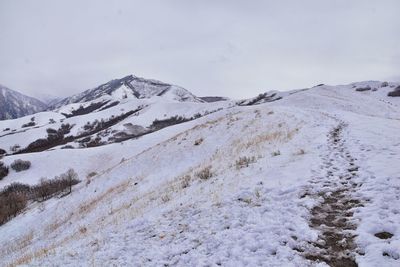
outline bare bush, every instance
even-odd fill
[[[191,177],[190,175],[186,175],[182,177],[181,185],[183,189],[186,188],[190,186]]]
[[[367,91],[371,90],[371,87],[369,86],[364,86],[366,87],[362,87],[356,88],[356,91],[361,92]]]
[[[16,192],[6,193],[1,192],[0,197],[0,225],[3,224],[8,221],[13,217],[17,216],[21,210],[22,210],[26,207],[27,203],[27,198],[25,194]]]
[[[2,162],[0,162],[0,180],[1,180],[8,175],[9,172],[9,168]]]
[[[273,154],[270,155],[274,156],[278,156],[281,155],[281,152],[278,150],[271,153]]]
[[[197,146],[201,144],[204,140],[203,138],[198,138],[200,139],[195,140],[194,145]]]
[[[18,144],[16,144],[10,147],[11,152],[16,152],[20,149],[20,145]]]
[[[393,97],[399,97],[400,95],[400,86],[397,86],[394,90],[388,93],[388,96]]]
[[[169,202],[171,199],[169,195],[167,194],[166,194],[162,196],[161,199],[163,203]]]
[[[208,166],[204,168],[198,172],[196,174],[197,177],[202,180],[207,180],[213,176],[213,174],[211,170],[212,167],[210,166]]]
[[[76,172],[72,169],[67,171],[67,172],[52,180],[42,179],[38,185],[32,187],[28,185],[17,183],[13,183],[0,191],[0,225],[5,223],[20,213],[27,205],[28,201],[32,200],[41,202],[61,193],[65,193],[61,196],[71,193],[71,187],[79,182]]]
[[[33,121],[30,122],[22,125],[21,128],[31,127],[36,125],[37,124]]]
[[[29,186],[17,183],[13,183],[3,189],[0,193],[0,225],[4,224],[12,218],[16,216],[26,207],[28,200],[29,195],[31,190]]]
[[[19,159],[17,159],[10,165],[12,169],[18,172],[22,171],[27,170],[31,167],[31,163],[30,161],[26,161]]]
[[[249,166],[249,164],[253,163],[257,160],[256,159],[254,156],[250,157],[244,156],[245,157],[240,157],[238,158],[240,159],[236,160],[235,165],[237,169],[239,169],[244,168]]]
[[[296,154],[299,155],[304,155],[305,154],[305,150],[303,149],[299,149]]]
[[[32,188],[35,194],[34,200],[40,201],[44,201],[52,197],[61,193],[65,193],[61,196],[69,195],[72,191],[72,186],[80,182],[77,174],[73,169],[69,169],[67,172],[56,177],[53,180],[41,179],[40,184]]]

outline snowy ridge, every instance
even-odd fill
[[[111,126],[109,131],[137,131],[137,125],[147,129],[153,121],[177,115],[196,117],[123,142],[82,149],[62,149],[58,147],[35,153],[8,155],[2,160],[8,164],[19,158],[32,161],[32,169],[20,173],[12,172],[0,182],[0,188],[15,181],[36,184],[42,176],[53,177],[72,167],[77,171],[82,182],[74,187],[72,194],[40,203],[31,203],[25,211],[0,227],[0,265],[61,266],[122,266],[126,265],[145,266],[173,265],[178,266],[325,266],[336,262],[369,266],[398,266],[400,258],[400,178],[397,166],[400,153],[398,134],[400,130],[400,97],[387,97],[400,84],[369,81],[347,85],[332,86],[324,85],[282,94],[280,100],[269,102],[271,94],[241,102],[227,101],[208,103],[186,101],[155,95],[149,98],[131,97],[120,99],[118,104],[103,110],[97,109],[86,114],[67,117],[74,110],[102,101],[115,100],[118,96],[104,95],[92,100],[66,105],[52,112],[34,114],[39,128],[27,127],[28,131],[0,137],[0,147],[44,134],[48,118],[54,118],[56,127],[66,122],[74,126],[69,134],[77,135],[88,121],[100,120],[142,107],[137,113]],[[329,244],[330,226],[335,228],[343,246]],[[29,122],[30,117],[0,122],[1,128]],[[332,198],[346,209],[332,207]],[[392,234],[387,240],[381,238],[383,232]],[[332,217],[317,216],[326,213]],[[124,87],[122,93],[130,92]]]

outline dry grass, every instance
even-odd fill
[[[12,262],[7,264],[6,266],[9,267],[14,267],[22,265],[26,265],[32,261],[34,259],[42,258],[47,256],[54,251],[55,247],[56,246],[52,246],[44,248],[38,250],[34,252],[25,253],[25,254],[21,256],[17,259]]]
[[[210,179],[213,175],[212,171],[211,170],[212,167],[210,166],[206,166],[208,167],[205,167],[196,173],[196,177],[197,177],[202,180],[206,180]]]
[[[236,169],[238,169],[238,170],[242,168],[248,167],[251,163],[255,163],[256,161],[256,160],[255,156],[249,157],[245,156],[243,157],[239,157],[239,158],[235,163]]]
[[[30,245],[31,245],[34,235],[33,231],[30,231],[30,232],[14,240],[8,242],[4,244],[2,244],[1,255],[6,255],[11,253],[15,251],[19,251],[24,250]]]
[[[107,198],[109,198],[113,196],[114,195],[119,194],[126,190],[127,187],[129,186],[130,180],[127,180],[115,186],[110,188],[105,192],[95,197],[88,202],[86,203],[81,204],[79,208],[79,212],[80,214],[84,214],[89,212],[95,208],[98,204],[100,202]]]

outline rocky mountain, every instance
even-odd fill
[[[119,79],[115,79],[110,81],[95,88],[87,90],[79,94],[63,99],[50,108],[58,108],[68,104],[88,102],[104,96],[110,97],[114,100],[131,99],[143,99],[158,96],[173,100],[176,100],[182,102],[204,102],[203,100],[197,97],[185,89],[181,87],[155,80],[137,77],[133,75],[130,75]]]
[[[47,106],[39,100],[35,98],[27,96],[16,91],[10,89],[4,86],[0,85],[0,120],[13,119],[21,117],[28,115],[45,110]]]

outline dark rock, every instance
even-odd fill
[[[394,234],[387,232],[383,231],[385,232],[380,232],[375,234],[375,236],[381,239],[389,239],[394,236],[392,235]]]

